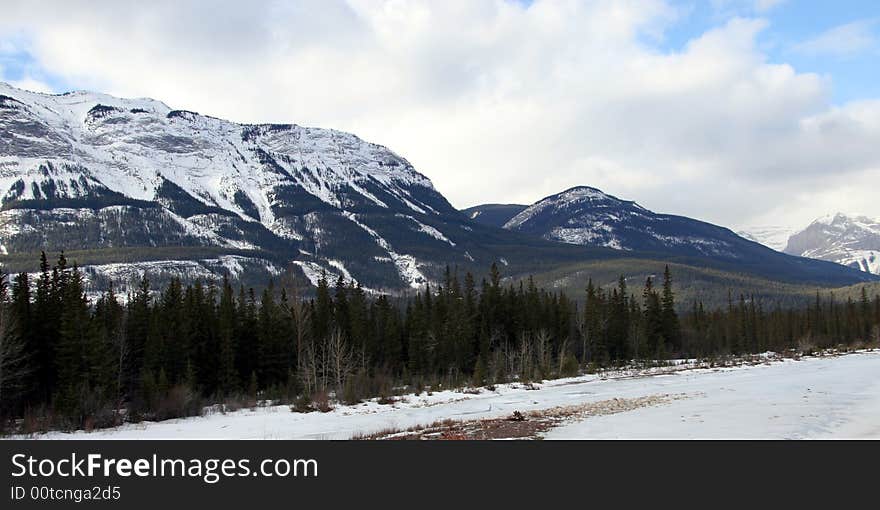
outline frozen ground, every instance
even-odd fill
[[[675,401],[668,405],[642,408],[627,413],[594,417],[554,429],[544,436],[549,439],[602,438],[762,438],[785,439],[824,438],[880,438],[880,352],[854,354],[833,358],[805,358],[801,361],[757,366],[725,372],[688,371],[672,376],[662,376],[622,382],[618,391],[622,395],[639,395],[643,393],[694,393],[693,398]]]
[[[880,438],[880,351],[826,357],[779,361],[737,368],[684,370],[660,375],[602,378],[592,375],[543,383],[536,391],[517,386],[498,386],[496,391],[471,394],[448,391],[406,397],[406,401],[387,406],[372,402],[354,406],[340,407],[329,413],[292,413],[286,405],[163,422],[137,424],[91,433],[55,433],[37,437],[89,439],[160,438],[345,439],[357,435],[430,424],[439,420],[471,420],[509,416],[515,411],[523,412],[626,398],[660,395],[685,396],[663,404],[566,423],[544,434],[547,439],[627,438]]]

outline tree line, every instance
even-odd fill
[[[541,380],[637,360],[661,360],[672,357],[701,357],[877,341],[880,329],[880,296],[842,303],[820,297],[807,309],[770,308],[745,296],[730,298],[728,308],[708,311],[697,301],[688,313],[678,314],[669,268],[658,285],[650,277],[637,292],[631,292],[624,277],[608,289],[588,281],[581,300],[537,287],[532,279],[505,284],[496,264],[478,283],[470,272],[462,277],[448,267],[442,282],[402,297],[374,295],[340,277],[331,283],[324,274],[308,297],[296,284],[277,285],[271,281],[261,292],[234,286],[229,279],[187,284],[175,278],[161,290],[152,289],[146,276],[122,301],[111,286],[92,304],[86,299],[84,275],[61,254],[53,266],[43,252],[35,281],[26,273],[0,278],[0,409],[6,425],[26,430],[99,427],[146,419],[155,420],[200,413],[206,404],[255,405],[257,399],[291,403],[294,410],[328,409],[331,401],[350,402],[431,388]]]

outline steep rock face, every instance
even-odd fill
[[[785,252],[794,255],[830,261],[871,273],[880,275],[880,220],[863,216],[838,213],[816,220],[803,230],[792,235],[788,240]]]
[[[321,270],[353,277],[368,287],[396,288],[421,285],[445,263],[490,263],[496,256],[479,250],[469,251],[473,229],[409,162],[388,149],[343,132],[290,125],[243,125],[167,106],[151,99],[125,99],[85,92],[50,95],[28,92],[0,83],[0,253],[17,254],[41,250],[135,250],[134,259],[152,260],[149,248],[180,248],[163,252],[175,259],[189,260],[188,248],[217,248],[230,251],[248,251],[272,264],[288,267],[291,261],[314,281]]]

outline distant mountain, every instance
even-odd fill
[[[830,261],[875,274],[880,274],[880,220],[863,216],[838,213],[816,220],[803,230],[794,234],[789,238],[785,252],[790,254]]]
[[[240,124],[174,108],[152,99],[124,99],[88,92],[49,95],[25,91],[0,83],[0,249],[7,271],[34,268],[39,250],[72,252],[93,281],[136,278],[143,274],[208,278],[223,275],[263,282],[288,270],[301,273],[314,283],[324,270],[332,278],[340,274],[373,289],[398,289],[418,286],[439,277],[446,265],[484,269],[498,260],[524,270],[531,265],[596,256],[597,251],[570,250],[469,222],[406,160],[390,150],[347,133],[288,124]]]
[[[797,274],[819,274],[834,270],[831,266],[807,259],[788,256],[737,235],[729,229],[686,217],[654,213],[631,201],[622,200],[591,187],[579,186],[545,198],[523,210],[504,224],[505,229],[539,236],[545,239],[571,244],[606,247],[628,252],[652,253],[689,260],[695,257],[708,258],[730,269],[736,269],[774,277]]]
[[[529,206],[516,204],[484,204],[468,208],[461,211],[471,220],[489,226],[501,228],[508,221]]]
[[[797,231],[793,228],[777,226],[767,226],[763,227],[746,227],[736,232],[742,237],[758,243],[778,251],[783,252],[788,242],[789,237]]]
[[[595,188],[579,186],[545,198],[522,211],[505,223],[504,228],[511,230],[539,235],[543,238],[571,244],[604,246],[615,249],[630,251],[673,252],[679,255],[708,256],[734,259],[742,257],[741,251],[758,249],[755,244],[736,235],[728,229],[688,218],[654,213],[631,201],[624,201]]]

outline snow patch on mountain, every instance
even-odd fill
[[[213,282],[222,279],[224,275],[235,278],[242,274],[248,266],[258,268],[273,276],[279,276],[283,271],[273,263],[259,258],[232,255],[223,255],[218,257],[193,260],[160,260],[122,263],[94,264],[84,265],[78,269],[82,273],[84,287],[87,298],[90,302],[95,302],[105,293],[111,283],[118,300],[124,304],[127,300],[127,294],[135,292],[140,281],[146,276],[153,282],[159,279],[176,278],[186,281],[194,281]],[[42,274],[37,272],[30,272],[27,276],[34,286]]]
[[[449,245],[453,247],[457,245],[449,239],[441,232],[435,228],[419,221],[410,215],[397,214],[396,216],[408,219],[417,225],[417,231],[424,233],[431,237],[449,244]]]
[[[546,237],[553,240],[570,244],[603,246],[620,250],[626,250],[629,249],[622,245],[621,241],[613,235],[613,229],[609,226],[601,223],[597,223],[590,227],[554,227]]]
[[[789,237],[797,231],[791,227],[777,226],[750,226],[738,229],[737,234],[745,238],[781,252],[785,250]]]
[[[408,283],[411,288],[419,288],[427,283],[428,279],[425,276],[419,269],[418,261],[413,256],[405,254],[400,254],[394,251],[390,244],[373,229],[358,220],[356,214],[349,212],[344,212],[343,215],[358,226],[368,233],[382,249],[386,251],[393,262],[402,280]]]
[[[357,283],[353,278],[342,262],[338,260],[328,260],[328,264],[333,267],[337,269],[341,274],[345,280],[344,281]]]
[[[857,268],[862,271],[880,275],[880,251],[872,250],[851,250],[848,255],[840,258],[837,262],[843,265]]]
[[[328,261],[328,267],[323,266],[313,261],[294,261],[293,264],[299,267],[312,285],[317,287],[322,277],[326,277],[328,281],[335,281],[340,276],[347,277],[345,281],[353,281],[354,285],[358,283],[351,279],[350,275],[346,276],[347,272],[343,273],[340,271],[333,271],[334,265]]]

